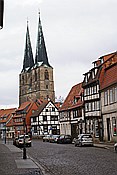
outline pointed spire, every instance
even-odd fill
[[[39,63],[37,62],[42,62],[42,64],[44,64],[48,66],[50,66],[49,61],[48,63],[48,58],[46,48],[43,34],[41,22],[40,17],[40,13],[39,11],[39,16],[38,31],[37,42],[36,49],[35,64]]]
[[[29,68],[29,69],[33,67],[34,66],[34,62],[32,50],[30,38],[29,31],[28,22],[28,18],[27,21],[27,26],[26,39],[25,50],[24,54],[23,69],[22,71],[26,71],[27,68]]]

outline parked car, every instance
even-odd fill
[[[82,146],[86,145],[93,146],[93,139],[91,135],[92,134],[81,134],[77,137],[79,138],[76,138],[75,143],[74,142],[75,146]]]
[[[24,135],[20,135],[16,143],[16,146],[20,147],[24,146]],[[30,146],[31,148],[31,137],[30,139],[29,135],[25,135],[25,144],[26,146]]]
[[[52,136],[48,134],[47,136],[46,134],[43,138],[43,142],[49,142],[50,136]]]
[[[57,143],[72,143],[72,137],[69,135],[60,135],[57,140]]]
[[[13,137],[13,145],[17,146],[18,138],[19,137],[15,137],[14,139]]]
[[[52,143],[57,143],[57,142],[59,135],[51,135],[49,139],[49,142]]]

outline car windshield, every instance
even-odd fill
[[[24,135],[23,135],[18,138],[22,139],[24,138]],[[27,135],[25,135],[25,138],[29,138],[29,136]]]
[[[84,135],[81,137],[86,138],[92,138],[92,136],[90,135]]]
[[[59,137],[59,135],[53,135],[53,138],[55,138]]]
[[[66,134],[65,138],[71,138],[71,136],[67,135]]]

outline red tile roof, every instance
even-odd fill
[[[110,86],[116,83],[117,83],[117,63],[109,67],[103,71],[103,77],[101,82],[100,85],[101,89],[100,87],[101,90]]]
[[[101,90],[115,83],[117,83],[117,52],[116,52],[109,57],[106,58],[109,58],[105,60],[105,61],[102,65],[100,75],[99,74],[100,88]]]
[[[34,102],[28,101],[23,103],[22,103],[18,109],[16,110],[19,111],[24,110],[25,109],[33,103]]]
[[[78,102],[74,103],[74,98],[76,98],[80,97],[81,93],[83,92],[82,83],[80,83],[72,87],[69,93],[62,106],[60,109],[60,111],[65,110],[72,108],[74,108],[82,105],[83,103],[80,98],[79,98]]]
[[[17,108],[12,108],[10,109],[1,109],[0,112],[0,123],[6,123],[9,119],[10,121],[10,119],[12,115],[12,113],[14,113],[16,109]],[[4,119],[4,117],[5,117],[5,118]]]
[[[45,101],[41,104],[40,105],[38,108],[31,116],[32,117],[38,116],[43,110],[49,102],[50,101]]]

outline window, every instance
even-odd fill
[[[94,71],[92,71],[92,79],[94,79],[95,75],[94,76]]]
[[[37,133],[37,126],[34,126],[34,133]]]
[[[93,87],[91,87],[91,94],[93,94]]]
[[[75,117],[81,117],[82,115],[82,109],[79,109],[78,111],[78,115]]]
[[[37,81],[37,73],[35,69],[35,81]]]
[[[46,85],[46,89],[48,89],[48,85]]]
[[[99,85],[97,85],[97,94],[99,91]]]
[[[46,107],[46,112],[48,112],[48,109]]]
[[[30,79],[30,83],[29,85],[31,88],[32,84],[32,77]]]
[[[107,105],[108,103],[108,92],[106,90],[104,93],[104,105]]]
[[[47,121],[47,116],[43,116],[43,121]]]
[[[73,110],[73,118],[77,117],[76,116],[76,112],[77,111]]]
[[[33,122],[36,122],[36,117],[33,117]]]
[[[89,111],[91,111],[91,103],[89,103]]]
[[[43,127],[44,132],[48,132],[48,127],[49,126],[45,125]]]
[[[56,108],[52,107],[52,111],[55,111],[55,109]]]
[[[90,96],[92,93],[92,87],[90,87]]]
[[[22,75],[22,83],[24,86],[24,75]]]
[[[96,84],[94,87],[94,93],[96,93]]]
[[[87,87],[87,95],[89,95],[90,91],[89,87],[88,89]]]
[[[117,102],[117,87],[115,87],[114,90],[114,102]]]
[[[109,100],[110,104],[113,103],[113,91],[114,90],[110,89],[109,94]]]
[[[51,121],[58,121],[58,116],[51,116]]]
[[[85,79],[86,84],[88,80],[87,75],[86,74]]]
[[[85,111],[89,111],[89,107],[87,102],[85,105]]]
[[[97,104],[96,107],[97,107],[96,110],[99,110],[100,108],[100,104],[98,100],[96,103]]]
[[[49,74],[47,70],[45,70],[45,80],[49,80]]]
[[[95,103],[93,101],[92,103],[92,108],[93,112],[95,108]]]

